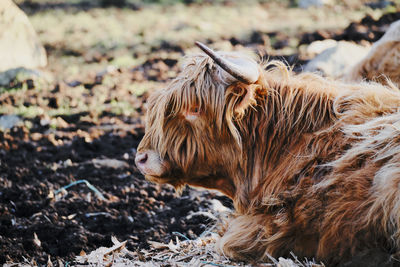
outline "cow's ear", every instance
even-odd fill
[[[233,93],[237,95],[237,99],[236,103],[233,108],[235,117],[242,117],[245,113],[248,108],[254,107],[257,103],[255,97],[255,92],[258,87],[258,85],[257,84],[253,84],[249,85],[241,83],[236,83],[238,84],[232,85],[234,87],[227,90],[232,90]]]

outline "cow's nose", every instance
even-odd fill
[[[135,162],[138,168],[139,166],[139,168],[144,165],[145,165],[148,159],[148,154],[145,152],[140,152],[142,153],[137,153],[135,158]]]

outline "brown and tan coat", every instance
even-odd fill
[[[364,250],[376,247],[395,256],[400,252],[400,91],[396,88],[373,83],[349,84],[325,79],[310,73],[295,75],[281,63],[275,62],[260,66],[252,59],[236,53],[215,53],[202,47],[211,57],[205,54],[199,54],[187,57],[182,71],[165,89],[155,92],[149,100],[145,135],[139,146],[136,161],[137,165],[149,180],[162,183],[169,183],[179,188],[186,184],[219,190],[232,199],[236,210],[218,244],[225,255],[238,259],[267,260],[268,256],[287,256],[293,251],[298,257],[314,257],[327,263],[339,263]]]

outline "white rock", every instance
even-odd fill
[[[308,47],[307,46],[306,53],[310,56],[314,56],[319,54],[325,50],[336,46],[338,42],[336,40],[330,39],[326,39],[324,40],[320,40],[312,42]]]
[[[120,168],[126,168],[130,166],[126,163],[126,162],[114,159],[102,159],[94,158],[96,159],[92,159],[92,163],[98,168],[104,167],[109,168],[119,169]]]
[[[352,43],[344,41],[339,41],[336,46],[329,48],[325,50],[312,60],[306,65],[304,70],[310,72],[318,72],[325,76],[329,76],[335,78],[341,77],[351,69],[353,65],[354,65],[367,55],[370,49],[369,47],[365,47]]]
[[[30,68],[34,69],[40,67],[44,67],[47,63],[47,59],[45,51],[43,47],[40,43],[35,31],[30,23],[28,18],[23,11],[18,8],[11,0],[1,0],[0,9],[0,71],[7,71],[5,70],[21,67]]]

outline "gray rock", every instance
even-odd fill
[[[301,8],[308,8],[313,6],[314,7],[321,7],[327,4],[331,4],[333,2],[330,0],[299,0],[298,2],[298,6]]]
[[[41,76],[39,72],[34,70],[31,70],[21,67],[18,68],[10,69],[6,71],[2,72],[0,72],[0,86],[8,86],[11,82],[16,80],[17,81],[22,82],[30,78],[36,78],[40,76]]]
[[[341,77],[345,74],[358,62],[367,55],[370,49],[369,47],[365,47],[352,43],[344,41],[340,41],[333,47],[329,48],[325,50],[317,56],[306,65],[304,70],[310,72],[318,72],[323,75],[335,78]]]
[[[22,67],[33,69],[46,66],[47,62],[46,53],[37,36],[25,13],[21,10],[10,0],[1,0],[0,7],[0,71],[4,71],[15,68]]]
[[[0,128],[1,130],[10,129],[18,124],[22,120],[16,115],[2,115],[4,116],[0,116]]]

